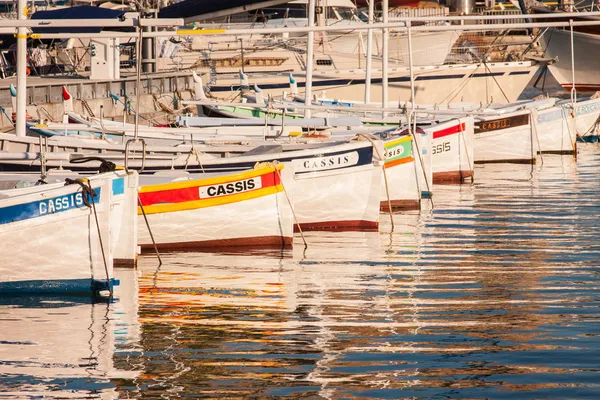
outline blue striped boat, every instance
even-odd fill
[[[113,259],[116,254],[126,254],[125,249],[118,246],[113,239],[120,234],[134,229],[138,226],[128,227],[137,221],[135,213],[137,198],[136,192],[137,174],[128,174],[123,171],[116,171],[91,176],[84,180],[34,185],[28,187],[0,190],[0,252],[2,259],[0,266],[0,295],[30,293],[98,294],[107,291],[111,292],[115,282],[113,274]],[[130,177],[135,181],[132,190],[128,190]],[[10,177],[1,177],[5,184]],[[132,251],[128,257],[135,257]]]

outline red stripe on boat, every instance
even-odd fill
[[[269,173],[261,176],[262,183],[262,187],[268,187],[278,185],[280,184],[280,179],[279,175],[275,172],[271,173]]]
[[[246,178],[248,179],[227,181],[212,185],[200,185],[187,188],[183,188],[159,191],[139,193],[140,201],[143,206],[149,206],[159,204],[170,204],[201,200],[200,193],[200,188],[209,186],[220,185],[224,185],[228,183],[246,180],[252,178]],[[254,177],[256,178],[260,177],[261,181],[261,188],[271,187],[280,184],[279,174],[274,172]],[[231,193],[233,194],[218,196],[223,197],[236,194],[238,193]]]
[[[158,204],[169,204],[176,203],[199,200],[200,199],[199,186],[195,186],[189,188],[166,190],[153,192],[139,193],[140,201],[143,206],[148,206]]]
[[[433,137],[433,139],[435,139],[454,134],[465,130],[465,123],[461,123],[460,125],[456,125],[439,131],[434,132]]]

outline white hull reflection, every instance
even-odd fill
[[[113,358],[116,345],[125,348],[131,348],[130,344],[139,342],[140,332],[137,320],[137,277],[132,269],[115,269],[115,277],[121,280],[121,285],[115,288],[115,298],[113,303],[91,303],[90,297],[62,296],[28,296],[0,297],[0,318],[2,325],[0,332],[0,352],[2,359],[0,366],[0,387],[9,381],[14,390],[3,387],[0,397],[11,399],[34,398],[90,398],[107,400],[119,397],[115,384],[110,381],[114,378],[134,379],[139,372],[114,369]]]

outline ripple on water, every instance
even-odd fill
[[[434,187],[434,210],[394,214],[394,230],[387,214],[382,214],[381,233],[306,233],[307,250],[297,237],[294,250],[223,253],[165,253],[160,268],[152,257],[142,257],[140,274],[119,271],[125,292],[117,303],[91,307],[100,313],[81,331],[89,334],[68,367],[61,367],[69,377],[87,373],[96,388],[73,379],[61,389],[93,396],[150,398],[167,397],[244,397],[403,398],[409,397],[502,398],[597,398],[600,391],[599,298],[600,256],[600,153],[597,146],[585,145],[577,158],[544,155],[544,165],[478,165],[474,185]],[[0,372],[12,374],[0,379],[0,386],[34,394],[41,386],[58,391],[56,369],[41,362],[52,357],[41,357],[34,369],[14,352],[35,343],[38,352],[61,343],[36,333],[13,337],[0,332],[0,348],[10,351],[0,356]],[[0,305],[0,319],[12,321],[18,329],[35,329],[32,320],[53,332],[61,332],[55,317],[34,310],[17,315]],[[63,309],[67,321],[85,318],[74,305]],[[24,386],[24,377],[34,377],[37,389]],[[81,366],[93,359],[93,374]]]

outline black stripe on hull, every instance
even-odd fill
[[[475,126],[474,133],[477,134],[495,131],[512,128],[529,124],[529,114],[522,114],[509,117],[500,117],[492,119],[482,120],[476,121]]]
[[[297,171],[296,174],[300,175],[317,172],[326,171],[334,171],[372,164],[373,160],[373,146],[367,146],[341,151],[336,151],[328,152],[326,147],[320,149],[315,154],[298,157],[291,156],[275,158],[270,154],[265,154],[262,159],[250,161],[241,161],[224,164],[222,163],[203,163],[202,167],[194,163],[192,158],[187,168],[183,165],[176,165],[148,166],[140,174],[151,174],[158,171],[170,170],[174,169],[179,170],[184,170],[194,173],[230,173],[251,169],[255,166],[257,162],[270,162],[274,161],[285,162],[290,162],[293,160],[307,160],[326,157],[337,157],[356,152],[358,153],[358,161],[350,165],[341,165],[336,168],[318,168],[308,171]],[[21,164],[8,161],[0,161],[0,172],[8,172],[12,173],[25,172],[40,172],[40,165]],[[97,171],[98,166],[87,166],[80,164],[71,164],[62,166],[74,172],[82,172],[91,173]],[[47,168],[59,168],[58,164],[55,166],[49,161]],[[97,154],[100,158],[103,154]],[[134,170],[137,168],[129,168]]]
[[[313,80],[313,87],[334,86],[341,86],[364,85],[366,80],[364,79],[325,79],[321,80]],[[463,79],[467,74],[451,74],[447,75],[425,76],[417,76],[414,81],[442,80],[455,79]],[[243,88],[241,85],[235,85],[221,86],[215,85],[210,87],[210,92],[222,92],[237,91]],[[286,89],[290,87],[288,82],[281,82],[283,83],[269,84],[267,83],[259,85],[261,89],[266,90]],[[473,74],[474,78],[496,77],[503,76],[506,72],[486,72]],[[387,83],[399,83],[401,82],[410,83],[410,76],[402,76],[400,77],[390,77]],[[372,78],[370,84],[382,84],[382,78]],[[306,87],[306,82],[302,81],[298,81],[296,86],[301,87]],[[530,72],[523,71],[524,74]]]

